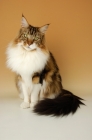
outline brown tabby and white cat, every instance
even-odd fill
[[[80,104],[85,104],[81,102],[82,99],[74,95],[70,92],[66,90],[63,89],[62,84],[61,77],[59,73],[59,70],[55,60],[52,54],[45,45],[45,32],[47,31],[49,24],[47,24],[41,27],[37,27],[31,26],[23,15],[22,14],[21,27],[21,28],[18,35],[9,45],[7,49],[7,65],[10,69],[16,73],[16,84],[19,91],[20,97],[24,100],[20,106],[22,109],[32,107],[34,111],[35,112],[42,115],[53,115],[57,116],[62,115],[67,115],[70,113],[75,113],[78,107],[80,107]]]

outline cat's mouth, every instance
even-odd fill
[[[25,46],[23,46],[24,49],[28,51],[33,51],[37,49],[37,46],[34,42],[33,44]]]
[[[37,49],[35,48],[25,47],[25,45],[23,48],[28,51],[33,51]]]

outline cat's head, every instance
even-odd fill
[[[29,24],[25,17],[22,15],[21,26],[21,28],[17,37],[15,40],[16,45],[17,44],[20,44],[22,47],[28,51],[36,50],[38,46],[40,48],[44,46],[45,40],[44,41],[45,37],[45,32],[47,31],[49,24],[47,24],[41,27],[35,27]]]

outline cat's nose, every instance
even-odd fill
[[[29,46],[32,44],[33,44],[33,40],[28,40],[27,42]]]

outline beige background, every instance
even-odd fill
[[[7,44],[15,37],[20,27],[21,16],[22,12],[28,20],[30,24],[34,25],[35,26],[39,26],[43,25],[47,23],[51,23],[47,33],[46,35],[47,41],[47,45],[49,49],[54,55],[60,69],[60,72],[62,76],[63,83],[63,87],[73,92],[77,95],[83,95],[88,94],[86,95],[92,94],[92,0],[16,0],[0,0],[0,95],[8,95],[8,97],[10,93],[11,96],[16,95],[17,91],[15,87],[14,80],[14,73],[7,69],[5,65],[6,58],[5,53]]]

